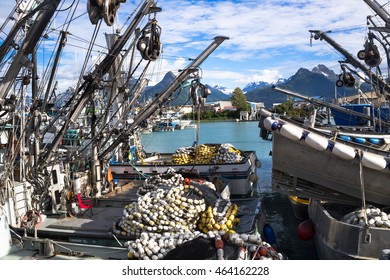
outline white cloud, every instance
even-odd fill
[[[161,61],[156,62],[150,71],[151,83],[155,83],[168,71],[177,71],[189,63],[188,58],[193,58],[203,51],[215,36],[221,35],[230,37],[202,64],[203,76],[207,83],[230,87],[243,86],[248,82],[263,80],[271,81],[281,77],[287,78],[296,72],[300,67],[311,68],[320,63],[328,65],[336,65],[338,60],[342,59],[341,55],[322,41],[313,41],[311,47],[309,29],[334,30],[329,36],[353,54],[362,48],[367,30],[365,26],[367,15],[373,14],[363,0],[298,0],[282,1],[268,0],[258,1],[250,0],[222,1],[160,0],[156,3],[164,10],[155,16],[162,29],[163,55]],[[65,50],[68,54],[62,62],[64,67],[59,73],[62,82],[60,86],[75,83],[67,80],[78,76],[75,71],[81,69],[82,62],[81,58],[85,53],[94,28],[90,23],[86,11],[86,0],[82,0],[75,15],[84,15],[73,22],[69,27],[70,36]],[[103,32],[112,32],[125,23],[128,16],[143,0],[129,1],[121,4],[117,25],[111,28],[103,25],[96,41],[102,53],[106,52]],[[6,18],[15,1],[5,0],[0,11],[0,21]],[[60,26],[67,13],[63,11],[54,22],[56,27]],[[74,0],[66,0],[63,7],[68,7]],[[52,33],[51,37],[56,37],[58,33]],[[94,52],[91,59],[98,55]]]
[[[255,81],[262,81],[270,83],[274,83],[275,82],[279,79],[283,77],[279,72],[278,70],[272,69],[266,69],[258,71],[260,73],[256,73],[241,81],[247,83]]]

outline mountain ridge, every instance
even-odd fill
[[[315,96],[322,96],[326,102],[330,102],[338,94],[344,96],[355,94],[357,89],[344,87],[337,88],[337,93],[335,83],[341,76],[321,63],[310,70],[303,68],[299,68],[296,73],[287,79],[280,79],[274,83],[270,83],[262,81],[249,83],[242,89],[245,94],[249,102],[263,102],[267,108],[272,108],[274,103],[281,103],[287,100],[287,96],[274,90],[272,86],[277,86],[291,90],[310,97]],[[233,90],[229,91],[226,87],[219,85],[211,86],[206,84],[205,86],[212,92],[207,98],[207,102],[230,100]],[[145,90],[145,94],[152,98],[156,94],[162,91],[163,87],[169,85],[175,77],[172,73],[168,72],[160,82],[154,86],[149,87]],[[171,106],[183,105],[188,99],[189,95],[188,88],[181,91],[180,95],[176,97],[169,102]]]

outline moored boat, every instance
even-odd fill
[[[365,199],[370,202],[386,205],[390,205],[390,193],[388,188],[382,183],[390,179],[390,173],[387,167],[387,163],[389,159],[389,152],[367,146],[361,146],[357,143],[353,143],[331,138],[329,134],[322,134],[318,131],[310,128],[300,126],[289,121],[280,119],[276,117],[266,117],[263,124],[268,130],[273,132],[272,162],[273,174],[273,188],[278,191],[284,192],[289,195],[294,195],[328,200],[345,201],[355,201],[361,199],[362,183],[362,176],[364,176],[364,183]]]
[[[390,245],[390,227],[375,226],[374,222],[367,227],[363,220],[365,215],[360,211],[356,211],[362,209],[357,206],[335,203],[322,203],[318,200],[311,200],[309,207],[309,211],[310,217],[314,224],[315,230],[315,241],[318,255],[320,259],[340,260],[341,259],[389,259]],[[373,218],[378,217],[381,222],[382,215],[378,208],[374,208],[379,210]],[[388,220],[387,214],[384,220]],[[351,223],[355,220],[355,224]],[[360,218],[360,225],[359,220],[358,215]]]
[[[310,199],[308,210],[310,221],[314,226],[316,247],[320,259],[388,259],[390,235],[387,210],[390,205],[390,194],[387,182],[390,180],[390,163],[388,104],[390,89],[387,79],[379,76],[371,70],[376,69],[381,63],[380,53],[374,41],[382,42],[380,38],[386,38],[388,30],[379,26],[368,16],[368,32],[363,50],[359,51],[356,58],[329,37],[328,33],[317,30],[310,30],[313,39],[325,41],[345,57],[345,61],[340,62],[342,73],[335,86],[353,87],[352,74],[370,84],[375,91],[375,96],[387,98],[387,106],[375,104],[366,105],[358,104],[347,106],[341,106],[320,101],[303,95],[303,99],[316,106],[324,106],[331,109],[335,116],[336,125],[323,125],[317,128],[312,121],[298,123],[287,117],[282,117],[263,110],[259,127],[263,130],[259,134],[268,138],[268,133],[272,132],[272,185],[274,190],[289,195],[301,196]],[[379,21],[383,21],[385,25],[389,24],[389,13],[376,1],[363,0],[374,10]],[[275,87],[276,90],[296,97],[300,95],[288,90]],[[383,50],[388,56],[388,49]],[[363,60],[367,67],[358,60]],[[348,64],[357,69],[353,70]],[[360,70],[365,74],[358,74]]]
[[[182,170],[190,172],[203,177],[211,177],[219,176],[229,180],[230,191],[232,195],[249,196],[257,192],[257,183],[258,179],[257,172],[257,168],[260,167],[260,161],[257,159],[255,151],[240,151],[228,144],[202,144],[196,147],[183,147],[178,149],[176,153],[172,154],[168,153],[162,154],[161,153],[140,159],[135,162],[123,163],[122,164],[113,162],[110,166],[113,178],[126,182],[130,180],[143,179],[154,174],[161,174],[170,169],[178,171]]]

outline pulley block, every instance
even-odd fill
[[[123,3],[127,1],[125,0],[88,0],[87,5],[87,9],[91,23],[93,24],[97,24],[99,20],[103,18],[105,22],[108,26],[112,26],[114,24],[116,17],[117,12],[120,6],[120,3]]]
[[[347,72],[345,72],[344,74],[343,72],[342,78],[343,82],[346,87],[354,87],[355,83],[355,79],[351,73]]]
[[[379,65],[381,62],[381,57],[378,49],[377,46],[372,43],[368,43],[370,44],[366,44],[364,60],[367,65],[371,67],[375,67]]]
[[[160,56],[161,48],[160,36],[161,34],[161,29],[158,25],[156,20],[151,20],[145,27],[142,31],[142,34],[137,43],[137,48],[141,55],[143,59],[150,61],[155,61]]]
[[[200,105],[198,104],[204,105],[206,99],[211,93],[210,89],[208,88],[197,80],[193,80],[191,84],[190,93],[190,95],[193,101],[193,105],[195,106]]]

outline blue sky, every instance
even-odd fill
[[[161,79],[167,71],[177,72],[189,63],[188,58],[194,58],[209,45],[214,37],[220,35],[229,37],[201,66],[204,82],[212,86],[216,85],[225,86],[232,89],[236,87],[242,88],[250,82],[265,81],[273,83],[279,78],[287,78],[294,74],[300,67],[310,69],[319,64],[324,64],[339,72],[338,61],[343,58],[324,42],[314,40],[311,47],[309,29],[332,30],[331,37],[354,55],[362,48],[367,33],[366,16],[374,14],[363,0],[299,0],[285,1],[267,0],[263,1],[243,0],[228,1],[216,0],[209,1],[181,0],[160,0],[156,3],[164,10],[156,16],[162,31],[161,40],[163,44],[163,52],[159,61],[155,62],[149,75],[152,84]],[[64,89],[75,83],[77,72],[81,67],[93,29],[86,14],[86,0],[81,0],[75,15],[83,15],[73,22],[69,30],[71,34],[64,52],[61,71],[58,72],[59,88]],[[110,33],[125,23],[128,13],[133,11],[142,0],[127,0],[120,8],[116,24],[111,28],[102,26],[97,42],[101,46],[105,46],[104,32]],[[0,20],[2,23],[14,4],[15,0],[2,0],[2,9],[0,9]],[[106,49],[102,47],[93,52],[89,65],[93,64],[99,53],[105,53]],[[61,19],[67,16],[64,12],[53,24],[54,29],[59,30]],[[64,0],[63,9],[72,4],[74,0]],[[46,43],[46,51],[55,44],[49,39]],[[59,33],[53,29],[51,38],[55,39]],[[383,5],[386,1],[377,1]]]

